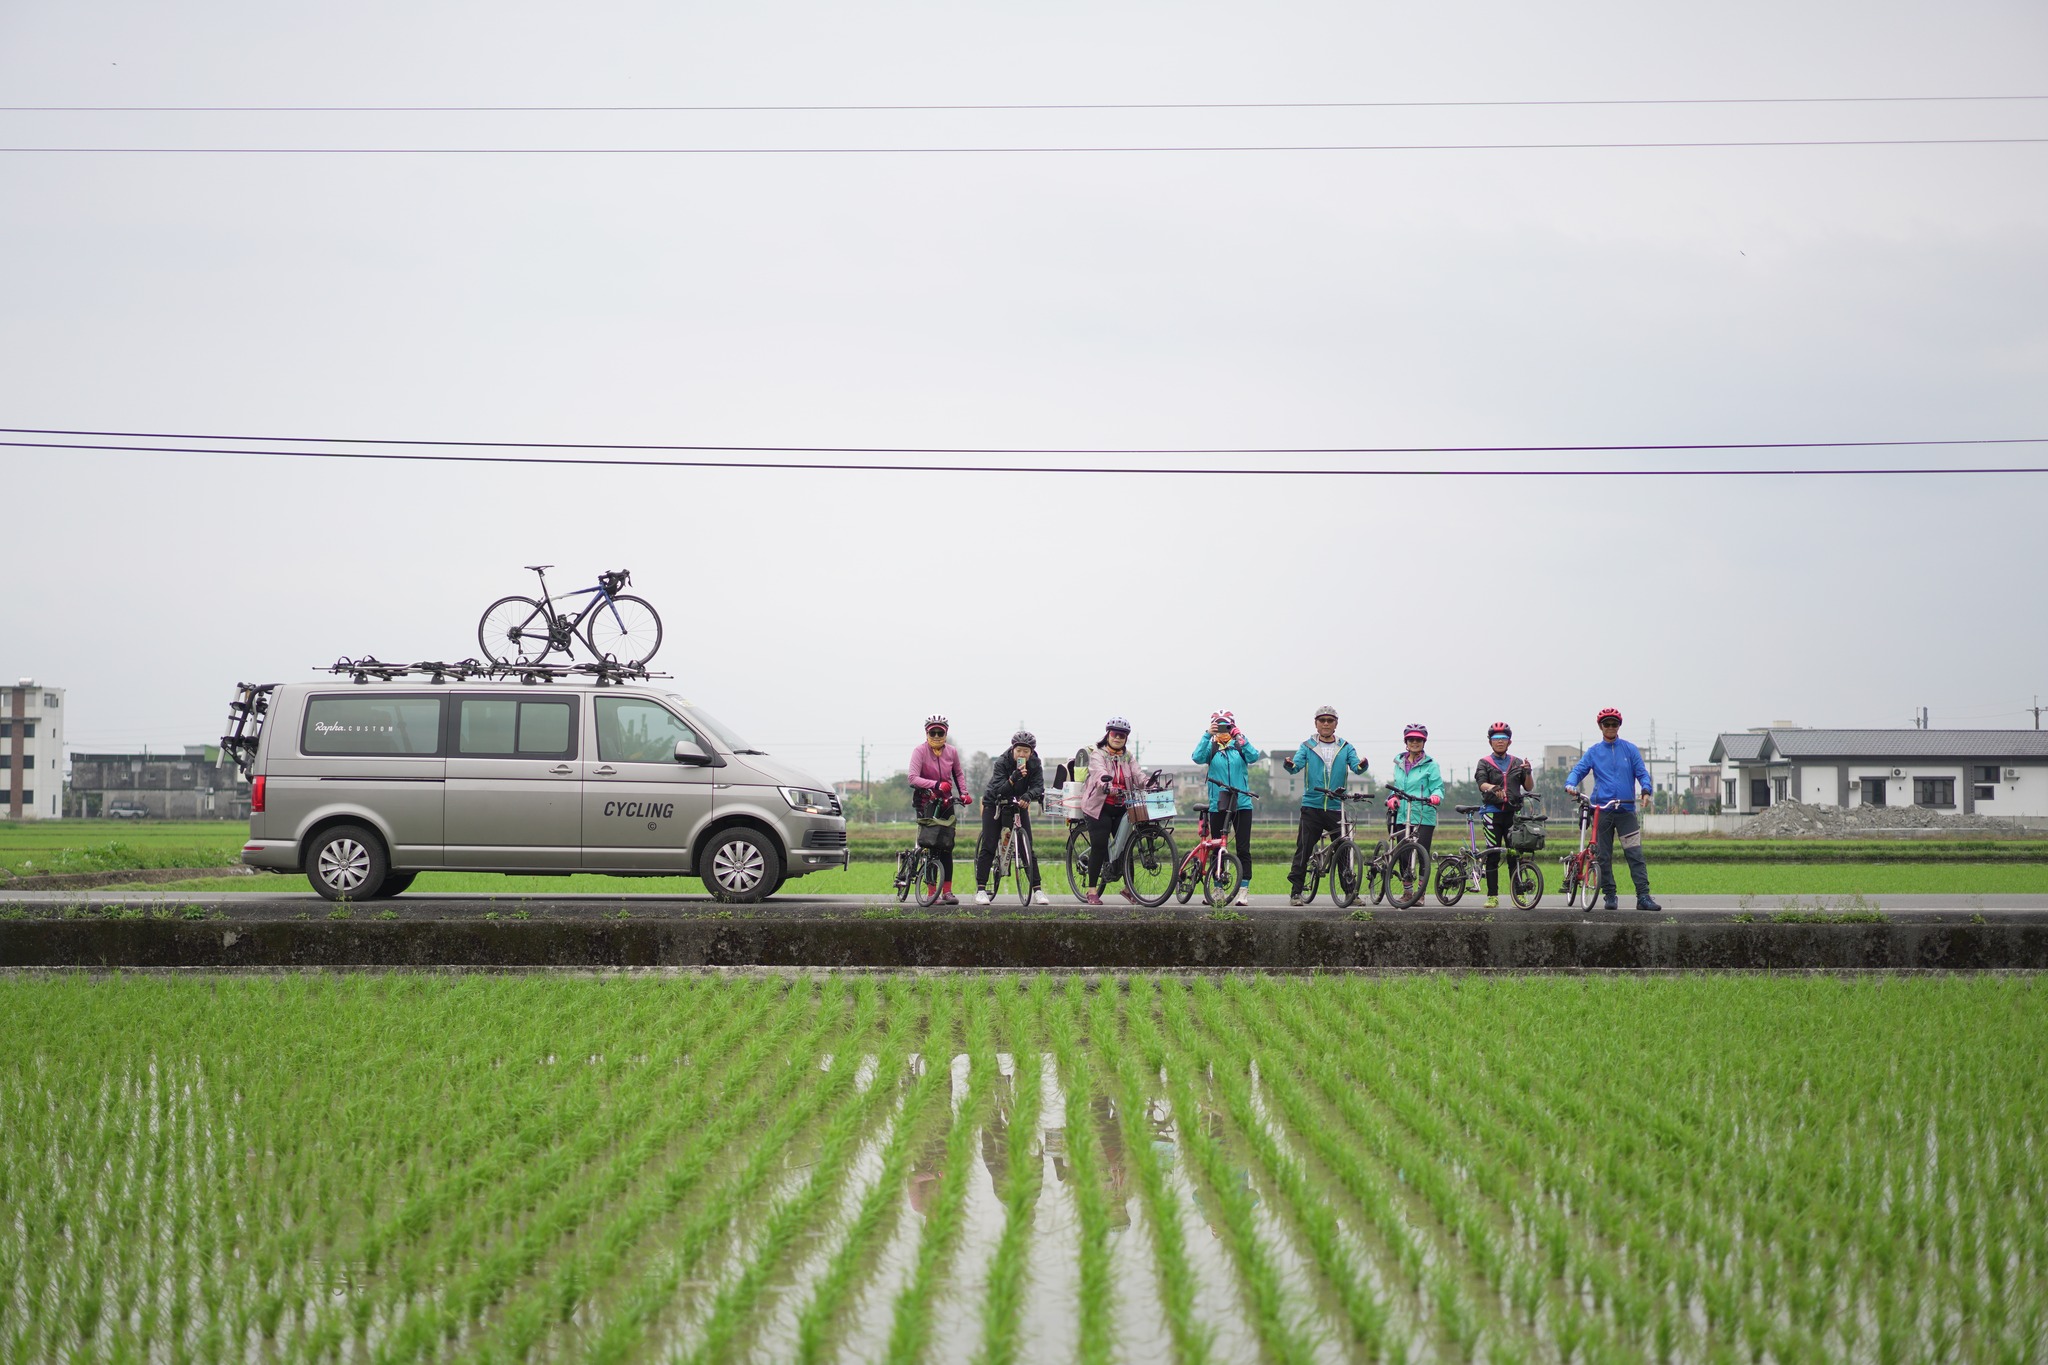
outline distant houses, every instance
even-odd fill
[[[1826,729],[1775,726],[1719,735],[1709,756],[1717,770],[1723,812],[1749,814],[1786,801],[1830,807],[1902,806],[2004,817],[2048,817],[2048,730]]]

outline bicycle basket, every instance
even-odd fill
[[[1547,819],[1540,816],[1521,816],[1514,821],[1509,830],[1506,841],[1508,847],[1513,853],[1530,854],[1541,851],[1545,846],[1547,835]]]

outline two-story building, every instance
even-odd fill
[[[1719,766],[1723,812],[1749,814],[1785,800],[1832,807],[1904,806],[2006,817],[2048,817],[2048,731],[1903,729],[1845,730],[1774,726],[1718,736],[1709,759]]]
[[[164,819],[245,819],[249,816],[250,796],[248,784],[233,762],[215,746],[191,745],[180,754],[80,753],[72,755],[70,793],[73,814],[84,817],[104,816],[115,801],[145,810],[150,817]]]
[[[63,745],[62,730],[64,689],[39,685],[33,678],[22,678],[14,685],[0,688],[0,817],[14,821],[59,818],[62,810],[63,784]]]

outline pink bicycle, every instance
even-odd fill
[[[1180,904],[1187,904],[1199,883],[1206,903],[1213,907],[1225,906],[1235,897],[1246,873],[1225,844],[1229,831],[1228,818],[1235,810],[1239,796],[1249,799],[1250,793],[1241,789],[1223,785],[1224,799],[1230,804],[1216,814],[1218,823],[1212,828],[1210,807],[1205,804],[1195,806],[1198,819],[1198,841],[1176,867],[1172,893]]]

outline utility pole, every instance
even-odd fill
[[[2040,727],[2041,714],[2044,708],[2039,703],[2038,694],[2035,694],[2034,701],[2035,704],[2030,708],[2033,714],[2034,724],[2034,729],[2038,731]]]
[[[864,738],[860,743],[860,772],[861,794],[867,804],[867,808],[871,821],[874,812],[867,780],[867,744]]]

